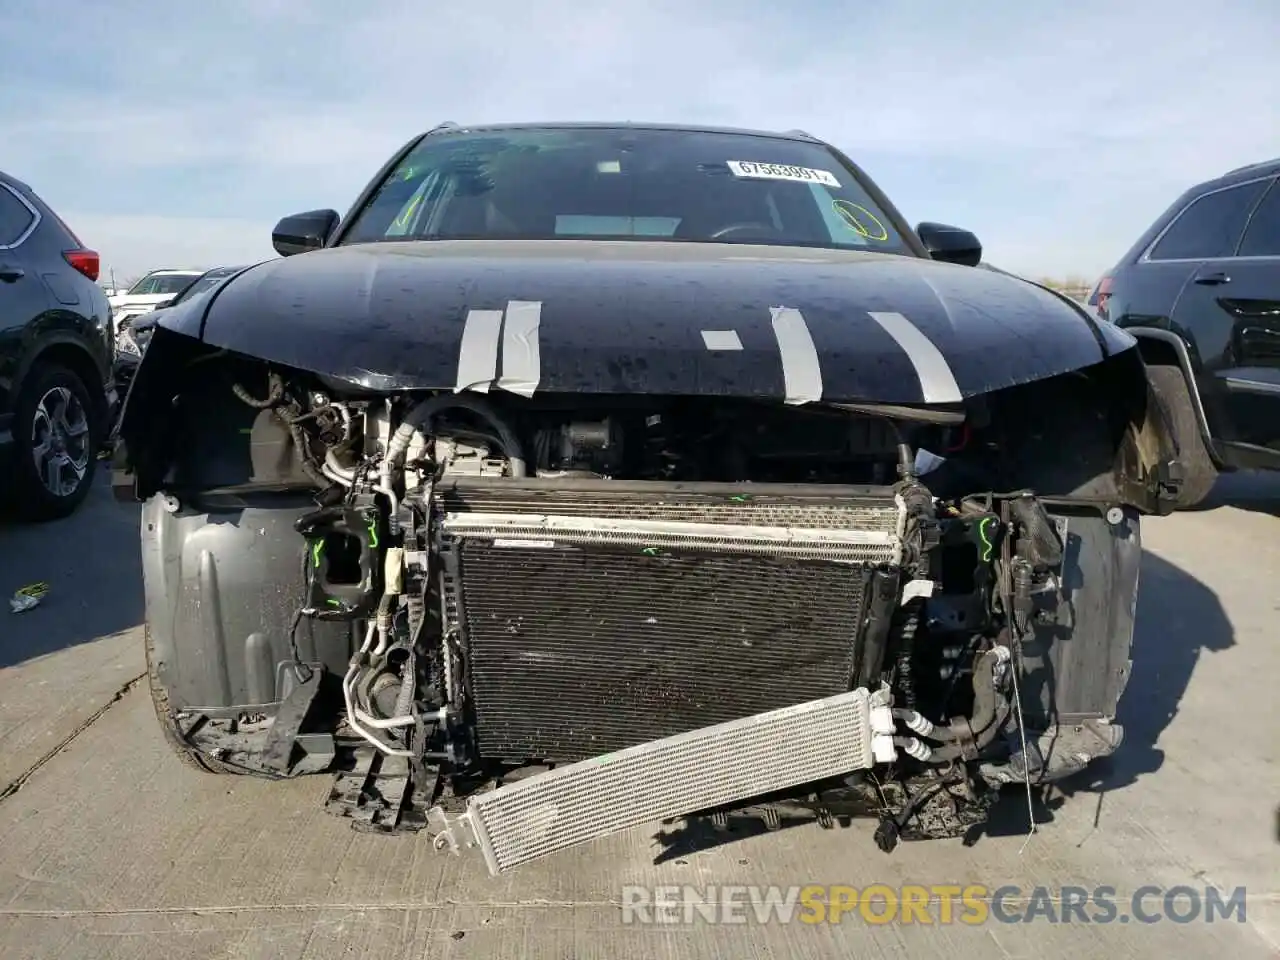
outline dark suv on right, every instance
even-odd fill
[[[1280,469],[1280,158],[1238,169],[1189,189],[1148,228],[1112,271],[1101,279],[1088,300],[1101,316],[1138,337],[1152,384],[1177,434],[1184,471],[1178,506],[1192,507],[1208,496],[1218,472],[1244,468]]]

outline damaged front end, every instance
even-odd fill
[[[369,829],[436,829],[440,846],[478,846],[492,873],[634,825],[671,818],[812,815],[825,825],[845,813],[880,818],[877,842],[957,835],[983,819],[1001,784],[1056,780],[1117,749],[1123,732],[1112,720],[1128,675],[1140,556],[1139,514],[1165,511],[1176,480],[1168,434],[1149,400],[1135,349],[1072,374],[1009,388],[949,407],[769,403],[739,399],[516,395],[376,390],[216,350],[173,330],[158,328],[129,399],[116,458],[118,494],[141,499],[148,650],[160,718],[176,747],[207,769],[282,777],[329,770],[337,775],[330,807]]]

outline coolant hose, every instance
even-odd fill
[[[1054,524],[1041,502],[1030,495],[1025,495],[1009,501],[1010,513],[1023,527],[1026,533],[1025,555],[1035,569],[1042,572],[1061,565],[1064,557],[1064,545]]]
[[[491,404],[479,398],[459,395],[441,394],[422,400],[410,410],[389,443],[385,460],[394,465],[405,455],[416,433],[425,433],[433,417],[444,410],[455,409],[467,410],[486,420],[494,428],[503,447],[503,452],[508,461],[512,477],[527,477],[527,468],[523,450],[519,440],[514,431],[501,417]]]
[[[973,671],[974,709],[970,717],[955,717],[945,726],[937,726],[913,709],[895,709],[892,713],[916,735],[944,744],[935,748],[913,738],[895,738],[895,744],[903,747],[909,755],[926,762],[943,762],[963,756],[965,741],[971,740],[973,749],[982,749],[992,742],[1007,719],[1009,711],[1007,699],[997,689],[995,681],[996,667],[1008,659],[1008,649],[1001,646],[987,651],[981,656]]]
[[[996,718],[998,702],[1001,698],[996,688],[995,671],[1001,660],[1002,647],[998,647],[986,652],[975,666],[973,674],[974,708],[972,715],[966,720],[953,721],[951,726],[972,734],[975,739],[992,726]]]

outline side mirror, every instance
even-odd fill
[[[305,212],[286,217],[279,221],[272,232],[272,243],[275,250],[283,257],[305,252],[323,247],[340,220],[340,215],[334,210],[326,209]]]
[[[174,296],[158,302],[155,304],[153,309],[164,309],[172,306],[177,298]]]
[[[917,233],[930,255],[935,260],[969,266],[976,266],[981,262],[982,248],[980,241],[973,233],[954,226],[931,222],[922,222],[917,227]]]

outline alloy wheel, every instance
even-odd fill
[[[45,488],[56,497],[62,498],[74,494],[83,480],[91,455],[88,416],[83,405],[71,389],[59,385],[48,390],[37,404],[32,424],[32,454],[37,474]]]

